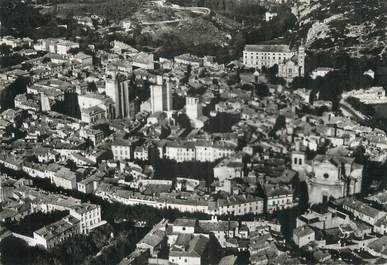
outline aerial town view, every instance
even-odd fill
[[[387,264],[387,0],[0,0],[0,265],[178,265]]]

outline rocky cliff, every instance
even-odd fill
[[[385,53],[386,39],[385,29],[386,23],[383,12],[383,5],[381,1],[369,0],[303,0],[293,6],[292,11],[298,18],[298,22],[293,31],[293,41],[304,40],[306,45],[309,50],[335,50],[340,49],[356,56],[363,54],[368,55],[378,55],[382,56]]]

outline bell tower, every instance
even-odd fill
[[[305,153],[301,151],[293,151],[291,154],[291,168],[296,171],[299,172],[304,170],[305,168],[305,162],[306,156],[305,158]]]

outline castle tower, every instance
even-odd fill
[[[4,201],[4,197],[2,183],[2,176],[0,176],[0,204]]]
[[[171,83],[169,79],[165,80],[160,74],[156,78],[156,83],[151,85],[150,90],[151,88],[151,112],[154,113],[154,112],[171,111],[172,109],[172,92]]]
[[[188,97],[187,95],[186,100],[186,114],[191,120],[195,120],[202,116],[202,106],[198,97]]]
[[[305,47],[301,44],[298,49],[298,60],[299,70],[299,74],[300,76],[304,76],[305,72],[305,55],[306,57],[305,51]]]
[[[170,111],[173,109],[172,92],[172,86],[170,78],[169,77],[166,81],[165,79],[165,88],[163,91],[163,100],[165,101],[165,105],[164,107],[166,111]]]
[[[107,97],[108,96],[113,100],[115,108],[115,118],[129,118],[130,116],[129,98],[130,80],[129,78],[122,74],[112,74],[114,75],[108,78],[107,77],[105,87]]]

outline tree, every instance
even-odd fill
[[[179,115],[177,119],[177,122],[180,128],[183,129],[191,130],[192,128],[190,120],[188,116],[184,113],[183,113]]]
[[[358,145],[355,149],[353,155],[355,158],[355,162],[361,164],[365,164],[367,160],[366,154],[366,150],[364,146],[360,145]]]
[[[150,145],[148,149],[148,160],[150,164],[154,166],[159,158],[160,158],[160,155],[159,150],[156,144],[155,145],[154,143]]]
[[[20,69],[28,71],[34,66],[32,64],[27,62],[28,63],[23,63],[22,66],[22,68]]]
[[[261,97],[266,97],[270,95],[269,89],[267,85],[265,84],[256,84],[255,88],[255,92],[256,96],[260,97],[263,98]]]
[[[205,259],[207,260],[209,264],[218,264],[221,258],[223,253],[222,248],[219,242],[216,237],[212,234],[211,233],[209,238],[208,245],[208,246]]]
[[[59,265],[58,260],[47,252],[47,251],[37,247],[29,247],[25,241],[15,237],[11,236],[4,239],[0,242],[0,263],[7,265]]]
[[[11,223],[6,225],[11,231],[21,234],[29,236],[32,236],[34,231],[44,226],[52,223],[58,221],[67,215],[69,213],[66,211],[54,211],[46,214],[41,212],[33,213],[27,216],[19,221]]]
[[[47,63],[51,62],[51,59],[49,57],[45,57],[42,59],[42,63],[44,64],[48,64]]]
[[[286,127],[286,120],[285,116],[281,115],[279,115],[276,120],[276,122],[273,127],[272,132],[271,130],[270,135],[275,135],[275,134],[278,130],[285,129]]]
[[[11,49],[10,46],[8,46],[4,44],[0,45],[0,54],[4,55],[7,54],[11,53]]]
[[[23,240],[11,236],[11,237],[6,238],[1,241],[0,244],[1,262],[5,264],[26,264],[25,258],[24,255],[20,255],[20,253],[24,253],[27,248],[27,243]]]
[[[70,170],[75,171],[76,171],[77,167],[76,163],[72,160],[70,159],[69,158],[66,162],[66,168],[67,166]]]
[[[70,48],[70,50],[68,52],[73,55],[74,55],[80,52],[80,49],[78,48]]]
[[[325,100],[332,101],[333,105],[333,109],[337,109],[341,96],[343,89],[345,86],[345,77],[342,73],[337,71],[332,71],[334,72],[330,72],[322,79],[321,80],[321,84],[319,88],[319,99],[321,100]]]
[[[77,235],[69,239],[68,239],[61,244],[56,246],[52,251],[54,255],[58,257],[62,264],[75,265],[82,264],[87,256],[97,254],[98,250],[94,243],[90,238],[84,235]]]

